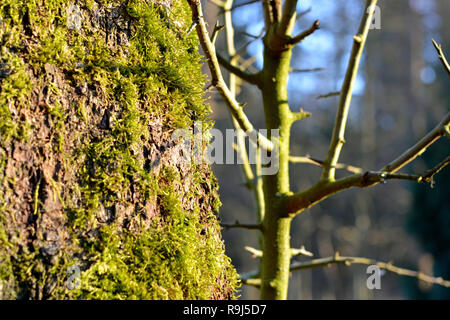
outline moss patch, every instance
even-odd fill
[[[29,0],[20,2],[4,0],[0,7],[0,298],[49,299],[221,299],[233,297],[237,282],[236,273],[225,253],[215,212],[219,206],[217,183],[208,166],[179,163],[180,147],[169,138],[174,129],[190,127],[197,120],[213,125],[207,118],[211,111],[203,99],[204,77],[201,72],[201,58],[197,51],[198,44],[195,35],[183,36],[190,23],[190,14],[184,1],[176,0],[169,18],[161,7],[145,0],[107,1]]]

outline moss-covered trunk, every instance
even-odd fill
[[[186,3],[176,0],[168,18],[167,10],[144,0],[106,1],[29,0],[25,1],[3,0],[0,7],[0,298],[44,299],[59,298],[86,299],[90,298],[151,299],[221,299],[234,297],[236,274],[225,254],[216,215],[219,204],[216,181],[208,165],[193,165],[180,161],[180,145],[170,137],[174,129],[190,127],[194,121],[205,121],[211,109],[203,101],[204,78],[201,72],[196,36],[184,36],[191,19]]]

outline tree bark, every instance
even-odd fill
[[[208,164],[193,164],[182,161],[182,145],[170,137],[176,128],[189,128],[196,121],[203,121],[204,127],[208,127],[209,106],[203,103],[204,78],[201,72],[201,62],[196,37],[183,35],[190,23],[189,9],[184,1],[176,1],[168,17],[163,7],[144,1],[109,1],[107,5],[91,1],[60,2],[4,0],[0,5],[0,189],[0,299],[229,299],[234,297],[237,275],[225,253],[216,214],[220,205],[217,182]]]

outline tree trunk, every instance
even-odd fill
[[[204,78],[201,72],[201,59],[197,51],[198,43],[194,35],[184,36],[190,22],[190,14],[185,2],[178,0],[170,11],[142,0],[97,2],[91,1],[24,1],[4,0],[0,7],[0,298],[43,299],[226,299],[233,298],[238,276],[225,253],[216,214],[220,203],[217,192],[217,183],[208,165],[183,163],[181,145],[171,139],[172,130],[181,127],[188,128],[196,121],[205,121],[211,110],[203,101]]]
[[[290,257],[290,232],[291,218],[286,216],[286,211],[282,203],[282,197],[290,193],[289,174],[289,155],[290,133],[292,122],[292,115],[288,102],[287,84],[292,50],[288,49],[281,51],[271,49],[266,44],[265,48],[262,92],[265,112],[266,126],[270,138],[270,130],[279,130],[278,148],[278,172],[274,175],[264,175],[264,195],[266,211],[264,215],[263,226],[263,254],[261,265],[261,299],[286,299],[288,289]]]

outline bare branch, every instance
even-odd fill
[[[312,164],[317,166],[322,167],[324,166],[324,162],[320,160],[314,159],[308,156],[290,156],[289,158],[290,162],[295,163],[305,163]],[[339,163],[336,164],[336,169],[343,169],[348,171],[352,173],[361,173],[365,171],[361,168],[350,165]]]
[[[240,7],[252,4],[258,2],[262,1],[260,0],[252,0],[242,3],[234,5],[229,9],[227,10],[233,10]]]
[[[397,171],[420,155],[433,143],[438,139],[443,136],[449,131],[450,125],[450,112],[445,117],[437,126],[418,142],[412,147],[406,151],[404,153],[384,167],[381,171],[393,173]]]
[[[225,27],[224,25],[220,25],[218,24],[220,23],[216,22],[213,32],[211,36],[211,42],[214,47],[219,31],[220,31]]]
[[[320,22],[319,20],[315,20],[311,27],[300,34],[292,38],[287,41],[287,44],[292,46],[300,42],[313,33],[320,28]]]
[[[241,281],[243,284],[252,286],[259,287],[261,286],[261,279],[257,278],[242,279],[241,277]]]
[[[449,157],[448,157],[432,169],[420,175],[397,174],[395,171],[403,166],[407,160],[415,158],[419,152],[423,152],[423,145],[429,146],[432,143],[424,143],[430,141],[434,142],[438,138],[423,138],[416,146],[393,162],[392,169],[386,168],[378,172],[368,171],[364,173],[355,174],[335,181],[321,180],[315,185],[305,191],[286,197],[286,209],[289,216],[293,216],[309,208],[315,204],[336,193],[354,187],[366,188],[387,180],[399,179],[400,180],[408,180],[420,183],[425,182],[432,182],[432,177],[450,163]],[[447,116],[441,124],[429,133],[440,132],[440,136],[444,135],[443,130],[436,130],[436,128],[449,127],[450,121]],[[434,135],[429,134],[425,137],[433,137]]]
[[[242,70],[246,70],[250,68],[252,65],[257,59],[255,56],[253,56],[247,59],[240,59],[244,61],[241,62],[241,66],[240,66]]]
[[[292,257],[297,256],[313,256],[313,253],[311,252],[306,250],[304,246],[300,246],[302,247],[298,249],[292,248],[291,249],[291,255]]]
[[[224,4],[223,1],[219,0],[211,0],[211,2],[212,2],[219,7],[223,8]]]
[[[272,10],[273,23],[279,23],[281,19],[282,9],[282,0],[271,0],[270,3]]]
[[[338,96],[340,95],[340,91],[336,91],[338,92],[332,92],[322,95],[317,96],[316,99],[327,99],[331,97]]]
[[[252,38],[259,38],[259,35],[256,36],[248,33],[244,31],[241,32],[241,33],[246,36]]]
[[[447,158],[432,169],[428,171],[425,175],[422,176],[423,181],[426,182],[432,182],[434,175],[441,171],[444,168],[450,163],[450,156],[447,157]]]
[[[376,10],[369,10],[369,8],[374,8],[377,3],[377,0],[367,0],[366,3],[363,15],[357,35],[355,35],[352,49],[345,77],[341,91],[339,104],[332,136],[327,157],[325,161],[326,165],[322,175],[322,179],[334,180],[335,170],[335,166],[338,161],[340,152],[345,141],[344,138],[345,129],[353,90],[353,86],[356,78],[362,54],[372,21],[374,12]]]
[[[250,44],[257,40],[261,39],[265,33],[265,29],[263,29],[259,35],[254,37],[254,38],[246,43],[240,48],[237,51],[232,57],[241,56],[245,51]]]
[[[245,246],[244,249],[251,253],[252,253],[253,258],[258,258],[256,257],[261,258],[263,256],[263,252],[260,250],[253,248],[254,247]]]
[[[270,5],[271,1],[272,0],[263,0],[263,7],[265,22],[266,30],[269,30],[270,25],[273,23],[273,19],[272,6]]]
[[[386,270],[399,275],[404,276],[413,277],[430,284],[437,284],[446,287],[450,287],[450,281],[445,280],[440,277],[436,277],[427,275],[423,273],[402,268],[394,266],[390,263],[380,262],[369,258],[357,257],[349,257],[341,256],[337,253],[333,256],[327,257],[304,262],[297,262],[291,265],[290,271],[294,271],[320,267],[328,266],[332,264],[343,264],[348,265],[354,264],[371,265],[375,265],[382,269]]]
[[[291,34],[295,24],[296,18],[296,12],[297,0],[284,0],[283,12],[279,26],[277,31],[279,35],[289,35]]]
[[[314,159],[308,156],[289,156],[289,161],[292,163],[301,163],[312,164],[321,167],[323,166],[323,161]]]
[[[445,70],[446,70],[448,75],[450,75],[450,66],[446,59],[442,50],[442,46],[439,44],[433,39],[432,40],[433,44],[435,48],[437,51],[439,58],[441,61],[443,65]]]
[[[262,230],[262,225],[260,224],[242,224],[238,221],[236,219],[235,223],[232,224],[228,223],[220,223],[221,227],[225,229],[241,228],[245,229],[254,230]]]
[[[255,196],[258,222],[261,222],[263,218],[265,209],[265,204],[263,190],[263,183],[261,175],[261,165],[260,152],[261,148],[257,143],[256,148],[256,178],[255,178],[248,158],[246,146],[245,144],[244,133],[236,119],[232,117],[234,127],[237,129],[237,143],[236,147],[242,161],[242,170],[246,186],[252,189]],[[231,12],[227,11],[224,16],[226,28],[227,44],[228,54],[233,57],[229,63],[233,65],[237,63],[240,57],[236,55],[236,52],[234,42],[234,28],[233,28]],[[229,79],[230,91],[235,99],[236,91],[238,85],[234,74],[230,72]],[[227,0],[224,5],[225,9],[231,7],[233,3],[233,0]],[[251,64],[250,58],[249,60],[245,61],[241,67],[246,68],[245,64]]]
[[[268,150],[272,150],[273,146],[272,142],[255,130],[253,126],[232,94],[224,81],[222,76],[216,54],[215,49],[210,40],[204,19],[200,0],[188,0],[192,13],[193,21],[200,21],[196,27],[201,46],[207,58],[210,71],[211,71],[212,83],[221,95],[231,112],[238,122],[240,127],[247,133],[253,133],[249,136],[255,136],[261,146]]]
[[[309,8],[305,10],[298,13],[297,16],[297,20],[306,15],[312,11],[312,7],[309,7]]]
[[[265,200],[263,186],[262,171],[261,152],[261,148],[258,144],[256,147],[256,166],[255,164],[256,181],[254,191],[256,202],[257,212],[257,216],[259,222],[263,221],[265,212]]]
[[[259,83],[258,79],[258,74],[250,74],[242,70],[238,67],[237,66],[233,66],[229,61],[221,56],[221,55],[217,54],[217,58],[219,63],[226,69],[230,72],[231,72],[240,78],[248,82],[248,83],[257,85]]]
[[[290,68],[290,72],[298,73],[315,72],[322,71],[325,69],[321,67],[317,68],[313,68],[303,69],[294,68]]]
[[[432,169],[420,175],[395,174],[396,171],[425,151],[427,147],[441,137],[447,135],[450,127],[450,113],[448,113],[444,119],[431,131],[414,146],[393,161],[378,172],[369,171],[352,175],[335,181],[325,180],[321,180],[315,185],[304,191],[285,197],[285,206],[288,216],[294,216],[307,209],[319,202],[338,192],[354,187],[366,188],[385,181],[394,179],[409,180],[417,182],[431,182],[434,175],[450,163],[448,157]],[[326,162],[322,162],[314,159],[313,161],[308,161],[308,163],[326,165]]]

